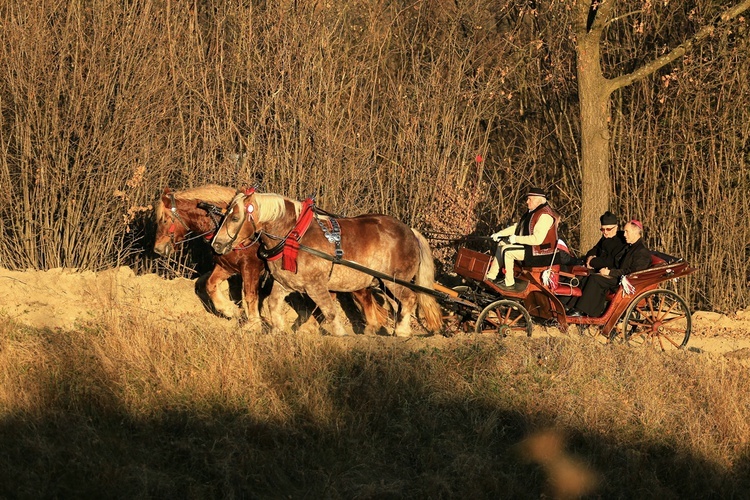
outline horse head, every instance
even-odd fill
[[[223,214],[223,208],[226,204],[226,200],[234,194],[235,189],[210,184],[176,192],[165,189],[159,201],[155,203],[156,235],[154,249],[155,253],[166,257],[173,253],[179,244],[202,237],[210,240]],[[188,239],[190,233],[194,234]]]
[[[241,241],[253,235],[257,232],[257,228],[255,220],[257,208],[254,189],[249,189],[237,193],[227,207],[226,214],[218,228],[212,242],[212,247],[218,254],[223,255],[231,251],[236,241]],[[250,224],[246,224],[249,220]]]
[[[156,233],[154,248],[154,252],[163,257],[168,257],[175,249],[175,244],[183,240],[189,231],[189,228],[177,211],[177,203],[174,192],[166,187],[161,198],[155,205]]]

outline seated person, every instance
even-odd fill
[[[554,257],[558,238],[559,215],[548,205],[545,192],[538,188],[531,188],[527,194],[526,200],[528,211],[519,222],[497,232],[490,236],[495,242],[504,237],[508,237],[510,243],[499,245],[487,274],[487,279],[495,281],[499,272],[501,261],[506,271],[504,280],[496,285],[501,289],[509,291],[522,291],[527,283],[520,285],[515,282],[513,271],[515,261],[523,261],[524,266],[548,266]]]
[[[648,268],[651,263],[651,253],[642,241],[643,229],[642,223],[636,220],[632,220],[624,226],[624,234],[627,244],[623,252],[615,258],[616,268],[601,268],[598,274],[593,274],[589,276],[582,291],[582,296],[578,298],[573,309],[568,315],[575,317],[585,315],[593,317],[598,317],[602,315],[606,306],[606,292],[618,290],[620,277]]]
[[[576,259],[575,265],[583,266],[590,272],[592,271],[597,272],[603,268],[611,268],[615,267],[615,258],[625,249],[626,243],[623,231],[618,231],[618,221],[616,215],[607,210],[600,218],[602,236],[598,242],[588,251],[582,259]],[[584,275],[576,278],[574,285],[582,289],[588,277]],[[562,304],[569,308],[576,299],[563,296],[559,298]]]
[[[615,259],[623,250],[626,245],[625,237],[623,232],[618,230],[618,221],[616,215],[607,210],[600,218],[602,236],[595,246],[590,249],[586,254],[584,260],[584,265],[589,269],[597,272],[603,268],[611,268],[615,267]]]

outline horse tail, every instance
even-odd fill
[[[417,285],[431,289],[433,288],[435,270],[433,257],[427,240],[421,233],[412,228],[412,231],[416,237],[418,242],[420,253],[419,266],[415,281]],[[437,332],[442,326],[442,313],[441,308],[435,297],[426,293],[416,292],[418,304],[425,322],[426,329],[432,332]]]

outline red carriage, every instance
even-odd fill
[[[689,340],[692,324],[690,312],[685,300],[675,292],[662,287],[665,283],[697,271],[682,260],[668,262],[653,254],[650,268],[626,276],[631,287],[622,287],[607,296],[608,305],[601,317],[568,317],[562,299],[581,295],[580,279],[589,272],[584,266],[574,266],[568,271],[562,271],[559,265],[536,268],[516,268],[517,281],[526,282],[525,288],[518,292],[504,291],[485,278],[491,259],[489,255],[463,248],[457,253],[454,269],[455,273],[466,279],[469,284],[452,290],[456,297],[480,305],[481,311],[456,309],[459,322],[465,330],[472,327],[476,333],[491,332],[506,334],[516,331],[531,335],[533,321],[555,325],[564,333],[573,325],[601,334],[611,340],[620,339],[630,344],[652,344],[664,350],[683,348]]]

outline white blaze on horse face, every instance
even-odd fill
[[[161,207],[157,209],[158,218],[157,223],[157,229],[154,247],[154,252],[166,258],[174,249],[173,242],[176,241],[174,231],[170,232],[170,228],[172,223],[168,214],[168,209],[166,209],[162,201]]]
[[[244,224],[246,220],[247,214],[244,202],[245,196],[241,195],[236,198],[236,203],[231,217],[229,218],[227,230],[228,235],[232,241],[232,244],[237,239],[241,232]]]

